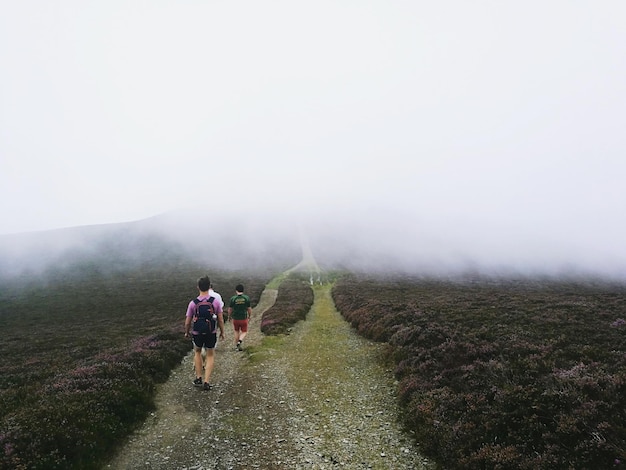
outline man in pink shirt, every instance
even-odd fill
[[[198,280],[199,296],[195,299],[191,300],[187,308],[185,323],[185,337],[189,337],[191,332],[194,354],[195,379],[193,384],[206,390],[211,390],[210,378],[214,365],[214,349],[217,343],[217,327],[220,331],[219,338],[224,340],[224,325],[222,307],[222,302],[208,294],[211,285],[209,277],[205,276]],[[204,381],[202,375],[203,362],[202,353],[203,347],[206,351],[206,357],[204,367]]]

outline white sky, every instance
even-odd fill
[[[213,207],[272,205],[277,208],[326,204],[345,209],[364,203],[403,208],[408,216],[437,222],[452,236],[458,236],[459,221],[470,224],[470,235],[479,239],[484,232],[532,233],[531,239],[569,240],[626,260],[625,236],[626,189],[626,3],[622,0],[479,1],[361,0],[275,1],[113,0],[0,0],[0,234],[140,219],[211,197]]]

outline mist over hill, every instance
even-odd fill
[[[7,276],[22,272],[39,273],[51,266],[62,268],[88,262],[102,270],[120,270],[139,265],[196,261],[207,268],[235,270],[271,267],[285,269],[298,263],[301,258],[301,236],[306,238],[318,265],[327,270],[340,269],[378,273],[448,276],[471,274],[502,277],[518,276],[595,277],[626,280],[626,250],[612,233],[590,227],[584,232],[573,227],[564,227],[559,230],[549,226],[495,222],[469,214],[465,217],[419,213],[408,208],[370,204],[343,206],[339,200],[335,206],[326,205],[282,211],[269,209],[244,212],[218,206],[207,211],[177,210],[137,222],[77,227],[49,231],[0,236],[0,275]]]
[[[366,206],[315,212],[311,212],[301,225],[304,232],[308,235],[310,246],[318,264],[327,268],[340,268],[355,271],[445,276],[454,276],[467,274],[502,277],[520,276],[579,277],[593,277],[626,280],[626,249],[615,233],[596,226],[586,226],[581,219],[580,226],[568,226],[555,223],[531,224],[522,220],[517,222],[494,220],[470,213],[466,215],[441,213],[429,213],[412,210],[409,205],[392,207],[385,205],[370,204]]]
[[[268,232],[264,218],[223,214],[213,218],[192,213],[182,211],[165,214],[135,222],[75,227],[55,230],[0,236],[0,276],[7,277],[23,274],[37,275],[50,269],[61,270],[90,265],[100,272],[119,271],[137,267],[168,263],[194,262],[208,270],[216,269],[235,271],[240,270],[285,269],[300,261],[301,252],[297,229],[294,223],[273,224]]]

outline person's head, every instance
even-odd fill
[[[238,284],[235,289],[236,289],[237,292],[242,293],[244,292],[244,286],[242,284]]]
[[[202,292],[206,292],[210,289],[211,284],[210,280],[208,276],[205,276],[198,279],[198,289]]]

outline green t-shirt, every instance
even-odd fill
[[[232,309],[232,319],[237,320],[244,320],[248,318],[247,309],[251,306],[249,297],[244,294],[239,294],[231,297],[229,305]]]

